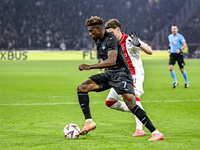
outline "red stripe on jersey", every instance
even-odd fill
[[[126,47],[126,39],[127,39],[129,35],[126,35],[126,34],[122,32],[122,36],[123,35],[121,39],[120,40],[123,51],[127,62],[130,69],[132,75],[135,75],[135,69],[132,63],[130,56],[128,54]]]

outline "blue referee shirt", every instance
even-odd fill
[[[184,42],[185,43],[186,42],[185,38],[180,34],[178,32],[175,36],[172,34],[169,35],[168,38],[170,46],[170,49],[171,53],[176,53],[176,50],[181,48]]]

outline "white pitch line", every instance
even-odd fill
[[[9,105],[13,106],[17,105],[15,106],[22,105],[28,105],[26,106],[33,105],[68,105],[73,104],[71,105],[76,104],[80,104],[77,102],[69,102],[65,103],[33,103],[27,104],[29,103],[25,104],[27,103],[23,104],[0,104],[0,106],[9,106]],[[168,103],[183,102],[200,102],[200,100],[166,100],[162,101],[156,100],[158,101],[144,101],[141,103]],[[90,104],[99,104],[104,103],[106,102],[90,102]]]
[[[0,106],[13,105],[13,106],[16,105],[28,105],[26,106],[33,105],[65,105],[76,104],[80,104],[77,102],[69,102],[67,103],[37,103],[23,104],[0,104]],[[92,102],[89,104],[95,104],[102,103],[104,102]]]

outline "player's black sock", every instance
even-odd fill
[[[152,132],[156,130],[156,129],[148,117],[145,111],[141,109],[137,104],[131,111],[135,116],[137,116],[138,119],[142,122],[145,127],[149,129],[150,132]]]
[[[79,90],[77,94],[78,94],[79,103],[83,113],[85,117],[85,119],[91,119],[92,118],[91,115],[89,105],[89,97],[87,92],[79,92]]]

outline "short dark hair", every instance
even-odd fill
[[[178,26],[176,24],[172,24],[172,26]]]
[[[112,19],[108,20],[105,24],[105,29],[107,29],[111,28],[116,29],[118,26],[121,30],[122,26],[121,23],[116,19]]]
[[[90,16],[92,17],[86,20],[86,24],[84,25],[88,26],[97,25],[102,25],[103,27],[104,20],[102,18],[95,16]]]

